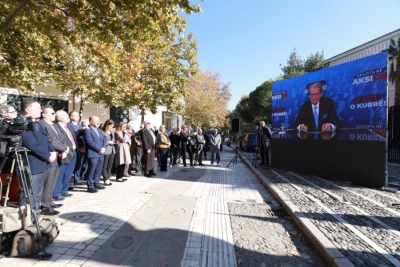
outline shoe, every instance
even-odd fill
[[[41,210],[41,215],[45,215],[52,216],[60,214],[60,212],[55,210],[52,208],[45,208]]]
[[[153,177],[149,174],[144,174],[145,177]]]
[[[201,163],[197,165],[201,166],[204,166],[206,164]]]
[[[63,206],[63,204],[57,204],[53,202],[51,204],[52,209],[53,208],[59,208]]]
[[[73,184],[76,186],[79,185],[84,185],[83,182],[78,182]]]
[[[65,198],[62,196],[56,196],[58,197],[53,197],[53,200],[56,201],[63,201]]]
[[[111,186],[112,184],[110,181],[109,183],[105,183],[102,185],[107,186]]]
[[[98,191],[98,189],[94,188],[89,188],[88,187],[87,192],[92,193],[97,193]]]
[[[148,174],[153,175],[157,175],[157,173],[151,172]]]
[[[105,189],[105,187],[101,185],[97,185],[99,186],[95,186],[93,187],[100,190]]]
[[[116,181],[119,182],[124,182],[125,180],[121,178],[117,178]]]
[[[70,197],[74,195],[72,194],[68,193],[66,194],[62,194],[63,197]]]
[[[162,172],[167,172],[169,170],[159,170]]]

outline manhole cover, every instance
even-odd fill
[[[132,245],[133,243],[133,239],[129,237],[120,237],[118,238],[112,242],[111,247],[117,249],[124,249]]]
[[[268,215],[272,216],[270,217],[281,218],[287,218],[289,217],[285,210],[278,208],[280,209],[268,209],[270,208],[266,209]]]
[[[170,211],[171,214],[174,215],[181,215],[185,213],[186,211],[184,209],[180,208],[179,209],[175,209]]]

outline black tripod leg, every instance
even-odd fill
[[[46,260],[51,258],[53,255],[46,252],[42,237],[40,226],[36,212],[36,201],[34,197],[32,177],[29,165],[26,151],[23,152],[16,155],[17,163],[17,171],[19,179],[20,188],[22,184],[22,192],[24,195],[25,202],[30,204],[31,208],[31,213],[34,219],[34,223],[36,227],[38,234],[38,239],[41,251],[41,254],[38,255],[40,260]]]

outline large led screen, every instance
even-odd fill
[[[272,151],[272,165],[277,167],[301,171],[328,177],[344,179],[357,183],[375,186],[383,186],[385,182],[386,158],[387,88],[387,53],[385,52],[303,75],[273,83],[272,100],[272,126],[273,130]]]

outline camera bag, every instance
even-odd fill
[[[10,256],[13,257],[26,257],[35,254],[39,253],[41,250],[38,235],[37,229],[35,225],[32,225],[20,231],[16,234],[13,240],[12,245]],[[40,229],[43,242],[45,247],[51,243],[55,240],[59,233],[58,225],[53,219],[49,218],[40,218],[39,221]]]
[[[7,178],[6,187],[5,193],[3,195],[3,184],[0,179],[0,190],[2,203],[0,203],[4,206],[0,209],[0,219],[1,229],[3,233],[7,233],[19,230],[25,228],[31,224],[31,211],[30,206],[31,205],[27,204],[20,206],[18,202],[9,202],[9,196],[10,190],[12,183],[12,176],[10,173]]]

